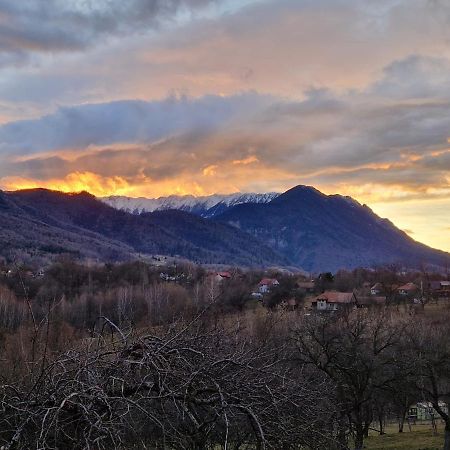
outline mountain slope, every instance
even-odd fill
[[[349,198],[338,195],[324,195],[312,187],[298,186],[282,194],[267,204],[243,204],[232,207],[215,219],[231,224],[251,234],[287,257],[292,264],[297,265],[306,270],[334,271],[340,268],[351,268],[361,266],[369,266],[397,262],[405,263],[410,266],[428,263],[443,267],[449,260],[450,254],[432,249],[415,241],[398,229],[388,220],[379,218],[368,208]]]
[[[125,244],[88,231],[70,230],[50,221],[42,221],[34,214],[33,210],[29,211],[9,196],[0,191],[0,255],[10,259],[18,257],[42,257],[47,258],[62,254],[68,254],[74,257],[95,258],[107,260],[124,260],[133,256],[134,252],[133,248]]]
[[[67,194],[40,189],[5,193],[0,191],[0,254],[9,258],[12,253],[38,256],[68,253],[76,257],[88,257],[103,260],[120,260],[134,258],[141,254],[156,254],[177,255],[202,263],[218,263],[260,266],[269,265],[294,265],[310,271],[325,271],[398,262],[411,267],[426,263],[442,267],[449,263],[450,255],[416,242],[385,219],[379,218],[368,208],[347,197],[323,194],[311,187],[298,186],[264,203],[248,203],[225,207],[224,212],[213,219],[205,219],[183,211],[171,210],[142,213],[138,215],[115,209],[87,193]]]
[[[210,218],[222,213],[228,208],[239,204],[248,203],[268,203],[279,195],[278,193],[266,193],[262,194],[248,193],[236,193],[238,194],[204,196],[196,197],[190,195],[180,196],[174,195],[166,197],[152,198],[135,198],[123,196],[114,196],[99,198],[100,200],[117,209],[136,214],[140,214],[146,212],[160,211],[174,209],[192,213],[205,218]]]
[[[21,230],[21,234],[28,228],[35,229],[35,232],[26,234],[20,239],[16,236],[11,243],[28,247],[45,247],[45,243],[41,242],[43,230],[47,230],[46,235],[50,237],[57,236],[62,248],[64,235],[71,236],[78,243],[86,236],[101,243],[102,247],[97,256],[101,259],[117,259],[104,257],[108,247],[117,248],[117,258],[129,257],[134,253],[177,255],[202,263],[230,263],[246,265],[260,265],[281,263],[285,260],[273,250],[261,244],[254,238],[235,228],[225,224],[211,222],[188,213],[172,211],[135,215],[115,209],[101,202],[88,193],[68,194],[40,189],[34,189],[0,194],[6,208],[0,208],[0,232],[10,234],[14,226]],[[80,244],[79,253],[86,257],[86,245]]]

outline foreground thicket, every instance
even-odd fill
[[[162,283],[158,274],[140,264],[100,270],[64,265],[53,267],[44,278],[28,284],[19,276],[0,288],[0,449],[188,449],[197,450],[236,449],[331,450],[362,449],[370,429],[384,434],[386,421],[397,421],[401,433],[411,404],[429,401],[445,428],[445,450],[450,450],[450,421],[445,405],[450,403],[450,311],[443,306],[437,314],[430,309],[401,309],[395,306],[375,309],[344,310],[334,314],[305,314],[301,309],[290,311],[253,304],[250,308],[243,284],[253,285],[262,274],[243,273],[238,280],[219,285],[212,283],[199,267],[183,268],[183,283]],[[288,278],[281,287],[289,287]]]
[[[55,448],[123,449],[127,448],[174,449],[310,449],[362,449],[368,432],[379,421],[381,434],[384,421],[393,415],[403,421],[410,405],[418,401],[430,401],[445,425],[445,450],[449,448],[450,422],[441,402],[450,402],[449,316],[438,319],[417,318],[414,323],[389,312],[354,311],[340,316],[295,316],[275,313],[226,317],[217,316],[211,304],[190,321],[183,321],[149,330],[121,329],[107,318],[99,318],[91,336],[73,341],[60,351],[50,351],[49,330],[34,345],[34,350],[26,359],[16,362],[16,370],[3,372],[0,393],[0,443],[4,449]]]
[[[106,319],[99,321],[100,330],[91,338],[79,342],[77,347],[46,360],[40,358],[22,379],[8,381],[1,387],[0,436],[4,448],[155,448],[184,449],[243,448],[252,444],[257,448],[334,448],[333,425],[335,409],[332,403],[332,384],[324,378],[318,378],[301,366],[293,364],[285,340],[277,341],[270,323],[262,323],[266,337],[262,338],[240,327],[212,325],[199,318],[188,324],[178,324],[162,334],[145,334],[125,333]]]

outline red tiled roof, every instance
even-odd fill
[[[278,280],[271,278],[264,278],[260,281],[259,285],[261,286],[263,285],[267,285],[269,286],[274,284],[278,284]]]
[[[312,302],[316,302],[320,300],[325,300],[329,303],[351,303],[355,301],[354,295],[355,294],[351,293],[332,291],[327,291],[317,296]]]
[[[221,276],[223,278],[231,278],[231,273],[227,272],[219,272],[218,271],[217,276]]]
[[[398,290],[411,291],[417,290],[418,288],[414,283],[410,282],[404,285],[399,287]]]

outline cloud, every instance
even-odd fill
[[[217,170],[218,172],[219,166],[217,165],[209,165],[202,170],[202,174],[207,177],[213,177],[217,175]]]
[[[416,55],[411,55],[404,59],[395,61],[387,66],[384,70],[384,75],[382,79],[374,85],[372,91],[374,95],[392,98],[407,98],[411,100],[419,98],[435,98],[439,101],[443,96],[447,99],[450,95],[450,61],[446,59],[434,57],[427,57]]]
[[[180,9],[197,9],[208,4],[209,0],[133,0],[124,2],[119,0],[100,0],[83,2],[75,0],[48,0],[44,2],[37,0],[23,0],[19,2],[12,0],[0,0],[0,54],[7,54],[22,55],[35,52],[64,52],[84,49],[95,44],[104,37],[134,33],[155,27],[163,20],[173,18]]]
[[[255,163],[259,162],[258,158],[255,155],[251,155],[247,157],[246,158],[237,160],[234,160],[231,162],[235,165],[246,165]]]
[[[434,90],[418,88],[412,101],[410,88],[395,98],[385,98],[379,94],[380,87],[395,84],[398,74],[386,68],[381,78],[365,89],[341,93],[326,89],[308,89],[301,100],[296,100],[250,92],[228,96],[210,95],[198,98],[175,96],[155,101],[134,100],[102,103],[60,108],[56,112],[37,119],[11,122],[0,127],[0,178],[15,176],[27,177],[32,180],[63,180],[71,174],[94,173],[106,180],[118,175],[130,185],[137,182],[140,193],[145,191],[145,181],[159,192],[176,184],[176,180],[183,180],[183,189],[187,189],[189,179],[196,180],[195,189],[201,192],[255,190],[256,185],[281,190],[297,183],[313,184],[329,192],[334,190],[353,195],[364,201],[395,201],[426,197],[441,198],[450,196],[448,139],[450,127],[450,95],[445,79],[439,71],[423,71],[429,64],[447,68],[448,60],[415,56],[411,65],[411,57],[389,64],[401,67],[407,65],[411,79],[418,79],[426,73],[425,80]]]
[[[413,52],[421,55],[449,57],[450,28],[448,24],[448,7],[444,2],[421,0],[381,0],[376,2],[356,0],[267,0],[241,1],[223,0],[175,1],[149,0],[80,2],[76,0],[24,1],[17,2],[0,0],[5,19],[0,24],[0,29],[15,27],[18,33],[32,33],[33,46],[5,44],[0,56],[5,65],[0,81],[0,99],[31,114],[34,108],[40,108],[41,114],[53,111],[57,105],[72,105],[78,103],[100,103],[122,99],[159,99],[174,91],[197,97],[212,94],[232,95],[249,90],[297,99],[310,88],[329,89],[335,92],[364,89],[375,80],[379,80],[383,68],[395,61],[401,61]],[[67,34],[69,42],[63,36],[55,39],[58,50],[50,51],[53,40],[41,38],[42,33],[54,34],[59,32]],[[144,31],[169,16],[175,18],[170,26],[158,27],[151,32]],[[21,68],[13,61],[23,56],[29,58]],[[10,114],[15,117],[21,116],[18,111]],[[195,13],[181,13],[188,10]]]
[[[174,134],[187,133],[206,133],[219,126],[226,126],[229,122],[238,120],[242,116],[249,118],[270,102],[270,97],[249,93],[225,98],[216,96],[206,96],[199,99],[189,99],[185,97],[171,97],[161,101],[148,102],[135,100],[86,105],[62,108],[54,113],[35,120],[17,121],[0,126],[0,151],[6,153],[16,152],[23,154],[35,152],[77,148],[83,149],[91,145],[106,145],[121,142],[151,142],[170,137]]]
[[[39,187],[69,192],[79,192],[83,190],[96,193],[96,195],[109,195],[111,191],[120,193],[129,191],[129,183],[124,179],[117,176],[107,177],[103,177],[91,172],[74,172],[69,174],[62,179],[52,179],[36,182],[36,180],[18,176],[10,176],[6,177],[2,180],[4,189],[8,190],[15,189],[27,189]]]

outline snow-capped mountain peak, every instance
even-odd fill
[[[153,198],[149,198],[141,197],[137,198],[122,196],[112,196],[99,198],[100,200],[117,209],[122,210],[136,214],[147,212],[175,209],[193,213],[206,218],[216,216],[228,208],[239,204],[248,203],[268,203],[281,194],[271,192],[262,194],[254,193],[239,193],[222,195],[218,194],[197,197],[190,195],[182,195],[184,196],[173,195],[165,197]]]

